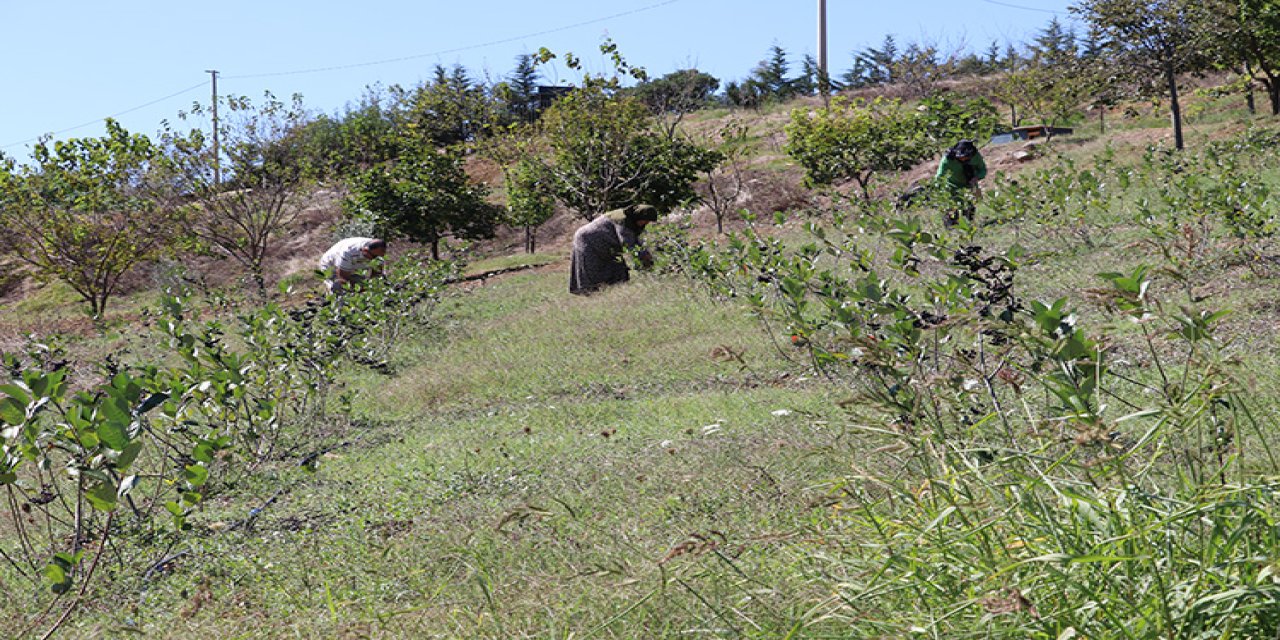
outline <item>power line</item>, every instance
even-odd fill
[[[1011,8],[1048,13],[1058,15],[1069,15],[1069,12],[1024,6],[1002,2],[995,0],[982,0],[980,1],[995,5]]]
[[[75,126],[52,132],[48,134],[55,136],[105,121],[110,118],[116,118],[165,101],[206,86],[207,82],[203,81],[179,91],[131,108]],[[42,136],[0,146],[0,150],[36,141]]]
[[[434,52],[376,61],[284,72],[222,76],[229,80],[275,77],[316,73],[379,65],[448,54],[493,46],[564,31],[635,14],[677,3],[682,0],[667,0],[631,10],[551,29],[509,38]],[[111,115],[57,131],[52,132],[48,135],[56,136],[130,113],[176,97],[205,86],[205,81],[185,89]],[[0,146],[1,150],[40,140],[40,136]]]
[[[281,72],[228,76],[224,76],[227,80],[252,79],[316,73],[387,64],[455,53],[509,43],[559,32],[611,20],[673,4],[681,0],[666,0],[661,2],[600,18],[584,21],[569,25],[514,37],[444,50],[389,59],[344,65]]]

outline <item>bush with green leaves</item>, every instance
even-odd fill
[[[1182,294],[1148,267],[1101,274],[1091,296],[1116,322],[1086,328],[1069,299],[1030,301],[1021,294],[1017,274],[1026,257],[1017,246],[994,250],[929,230],[916,219],[890,217],[885,204],[857,217],[839,211],[833,226],[808,225],[809,240],[791,244],[748,229],[720,246],[692,246],[667,258],[684,262],[676,269],[710,288],[716,296],[746,303],[785,347],[806,354],[811,367],[849,388],[847,437],[858,452],[857,474],[833,480],[831,513],[813,523],[829,543],[807,555],[815,585],[833,593],[797,625],[817,629],[837,618],[851,635],[885,638],[927,633],[941,637],[1266,637],[1275,631],[1280,591],[1268,559],[1280,551],[1280,537],[1271,523],[1280,515],[1276,486],[1266,477],[1280,469],[1267,429],[1254,417],[1242,372],[1214,335],[1224,312],[1200,307],[1195,300],[1165,302]],[[1111,353],[1126,343],[1124,360]]]
[[[541,173],[549,178],[549,190],[556,200],[590,220],[600,213],[632,204],[649,204],[667,212],[697,198],[694,186],[701,174],[721,162],[720,154],[655,128],[654,118],[644,103],[634,97],[621,94],[604,82],[590,82],[560,99],[541,118],[537,141],[546,147],[546,154],[536,153],[537,145],[530,145],[528,158],[543,165]]]
[[[351,195],[346,204],[348,211],[354,216],[371,222],[389,236],[407,239],[429,245],[434,259],[440,259],[440,241],[448,236],[464,239],[479,239],[491,237],[501,217],[502,210],[486,201],[487,187],[470,179],[464,170],[460,152],[439,150],[429,145],[405,144],[397,160],[356,175],[351,182]]]
[[[836,97],[828,107],[812,110],[798,109],[793,111],[786,129],[787,138],[786,151],[805,171],[805,183],[811,186],[827,186],[850,180],[857,182],[864,199],[870,199],[873,178],[880,172],[903,170],[910,168],[928,156],[932,150],[916,127],[916,116],[897,101],[880,98],[870,101]]]
[[[0,241],[9,254],[30,267],[39,279],[64,282],[86,303],[93,317],[100,317],[121,288],[122,279],[138,265],[158,255],[174,235],[172,215],[177,206],[176,195],[165,178],[167,163],[159,148],[144,136],[130,133],[109,119],[105,136],[54,142],[43,140],[32,147],[32,164],[19,166],[8,158],[0,158]]]
[[[191,523],[211,496],[233,500],[231,488],[248,475],[270,471],[280,460],[296,458],[299,465],[315,464],[316,449],[325,446],[312,431],[332,408],[330,390],[344,362],[386,371],[388,354],[410,327],[427,321],[444,284],[454,275],[452,266],[409,259],[391,265],[386,278],[370,280],[341,298],[328,298],[291,311],[272,304],[243,313],[238,319],[238,336],[229,340],[222,321],[192,321],[199,312],[185,292],[168,292],[151,318],[177,357],[177,362],[128,364],[112,356],[101,365],[101,382],[76,389],[69,382],[69,363],[53,348],[37,344],[26,357],[4,356],[8,380],[0,389],[0,487],[9,506],[6,524],[13,535],[0,545],[1,577],[44,584],[54,596],[48,611],[64,596],[71,598],[54,630],[71,614],[97,575],[140,574],[193,530]],[[244,520],[227,526],[235,528],[250,522],[262,508],[255,507]],[[28,626],[42,624],[45,616],[33,614]]]

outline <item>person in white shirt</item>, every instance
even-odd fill
[[[325,285],[328,292],[334,294],[341,294],[347,285],[362,282],[366,277],[362,272],[369,267],[370,260],[385,256],[387,249],[386,241],[374,238],[353,237],[344,239],[336,243],[325,252],[319,262],[319,267],[326,275]],[[372,273],[380,275],[380,268],[375,268]]]

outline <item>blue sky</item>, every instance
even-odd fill
[[[210,100],[209,68],[220,71],[219,92],[259,98],[266,89],[283,98],[299,92],[308,108],[330,114],[359,99],[369,84],[412,86],[429,77],[435,64],[462,64],[475,75],[501,79],[513,68],[516,55],[546,47],[558,53],[574,52],[595,72],[610,68],[597,49],[604,37],[612,38],[628,61],[657,75],[692,65],[725,81],[744,78],[775,42],[787,51],[797,71],[803,54],[816,54],[816,0],[617,0],[613,2],[477,0],[422,1],[396,0],[329,1],[225,0],[216,3],[140,0],[109,2],[82,0],[0,0],[0,40],[7,61],[0,72],[0,153],[26,160],[32,139],[49,132],[57,139],[102,135],[104,117],[114,116],[129,130],[150,135],[194,102]],[[985,50],[991,42],[1023,44],[1055,16],[1069,24],[1068,0],[827,0],[829,57],[833,75],[848,69],[854,51],[879,45],[888,33],[900,43],[928,42],[944,50]],[[577,74],[554,64],[542,70],[548,83],[575,81]]]

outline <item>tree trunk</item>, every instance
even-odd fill
[[[529,225],[524,226],[525,236],[525,252],[531,254],[536,251],[536,239],[534,227]]]
[[[1105,125],[1105,117],[1106,107],[1102,105],[1099,109],[1100,132],[1104,134],[1106,130]]]
[[[438,261],[440,260],[439,245],[440,237],[433,237],[430,242],[431,246],[431,251],[432,259]]]
[[[1165,64],[1165,75],[1171,100],[1170,107],[1171,118],[1174,131],[1175,145],[1175,149],[1180,150],[1184,149],[1184,141],[1182,127],[1182,121],[1176,77],[1173,64]]]
[[[1262,81],[1269,97],[1272,116],[1280,115],[1280,79],[1272,78],[1268,78]]]
[[[1256,109],[1254,91],[1254,86],[1251,82],[1246,85],[1246,100],[1248,113],[1251,115],[1256,115]]]

